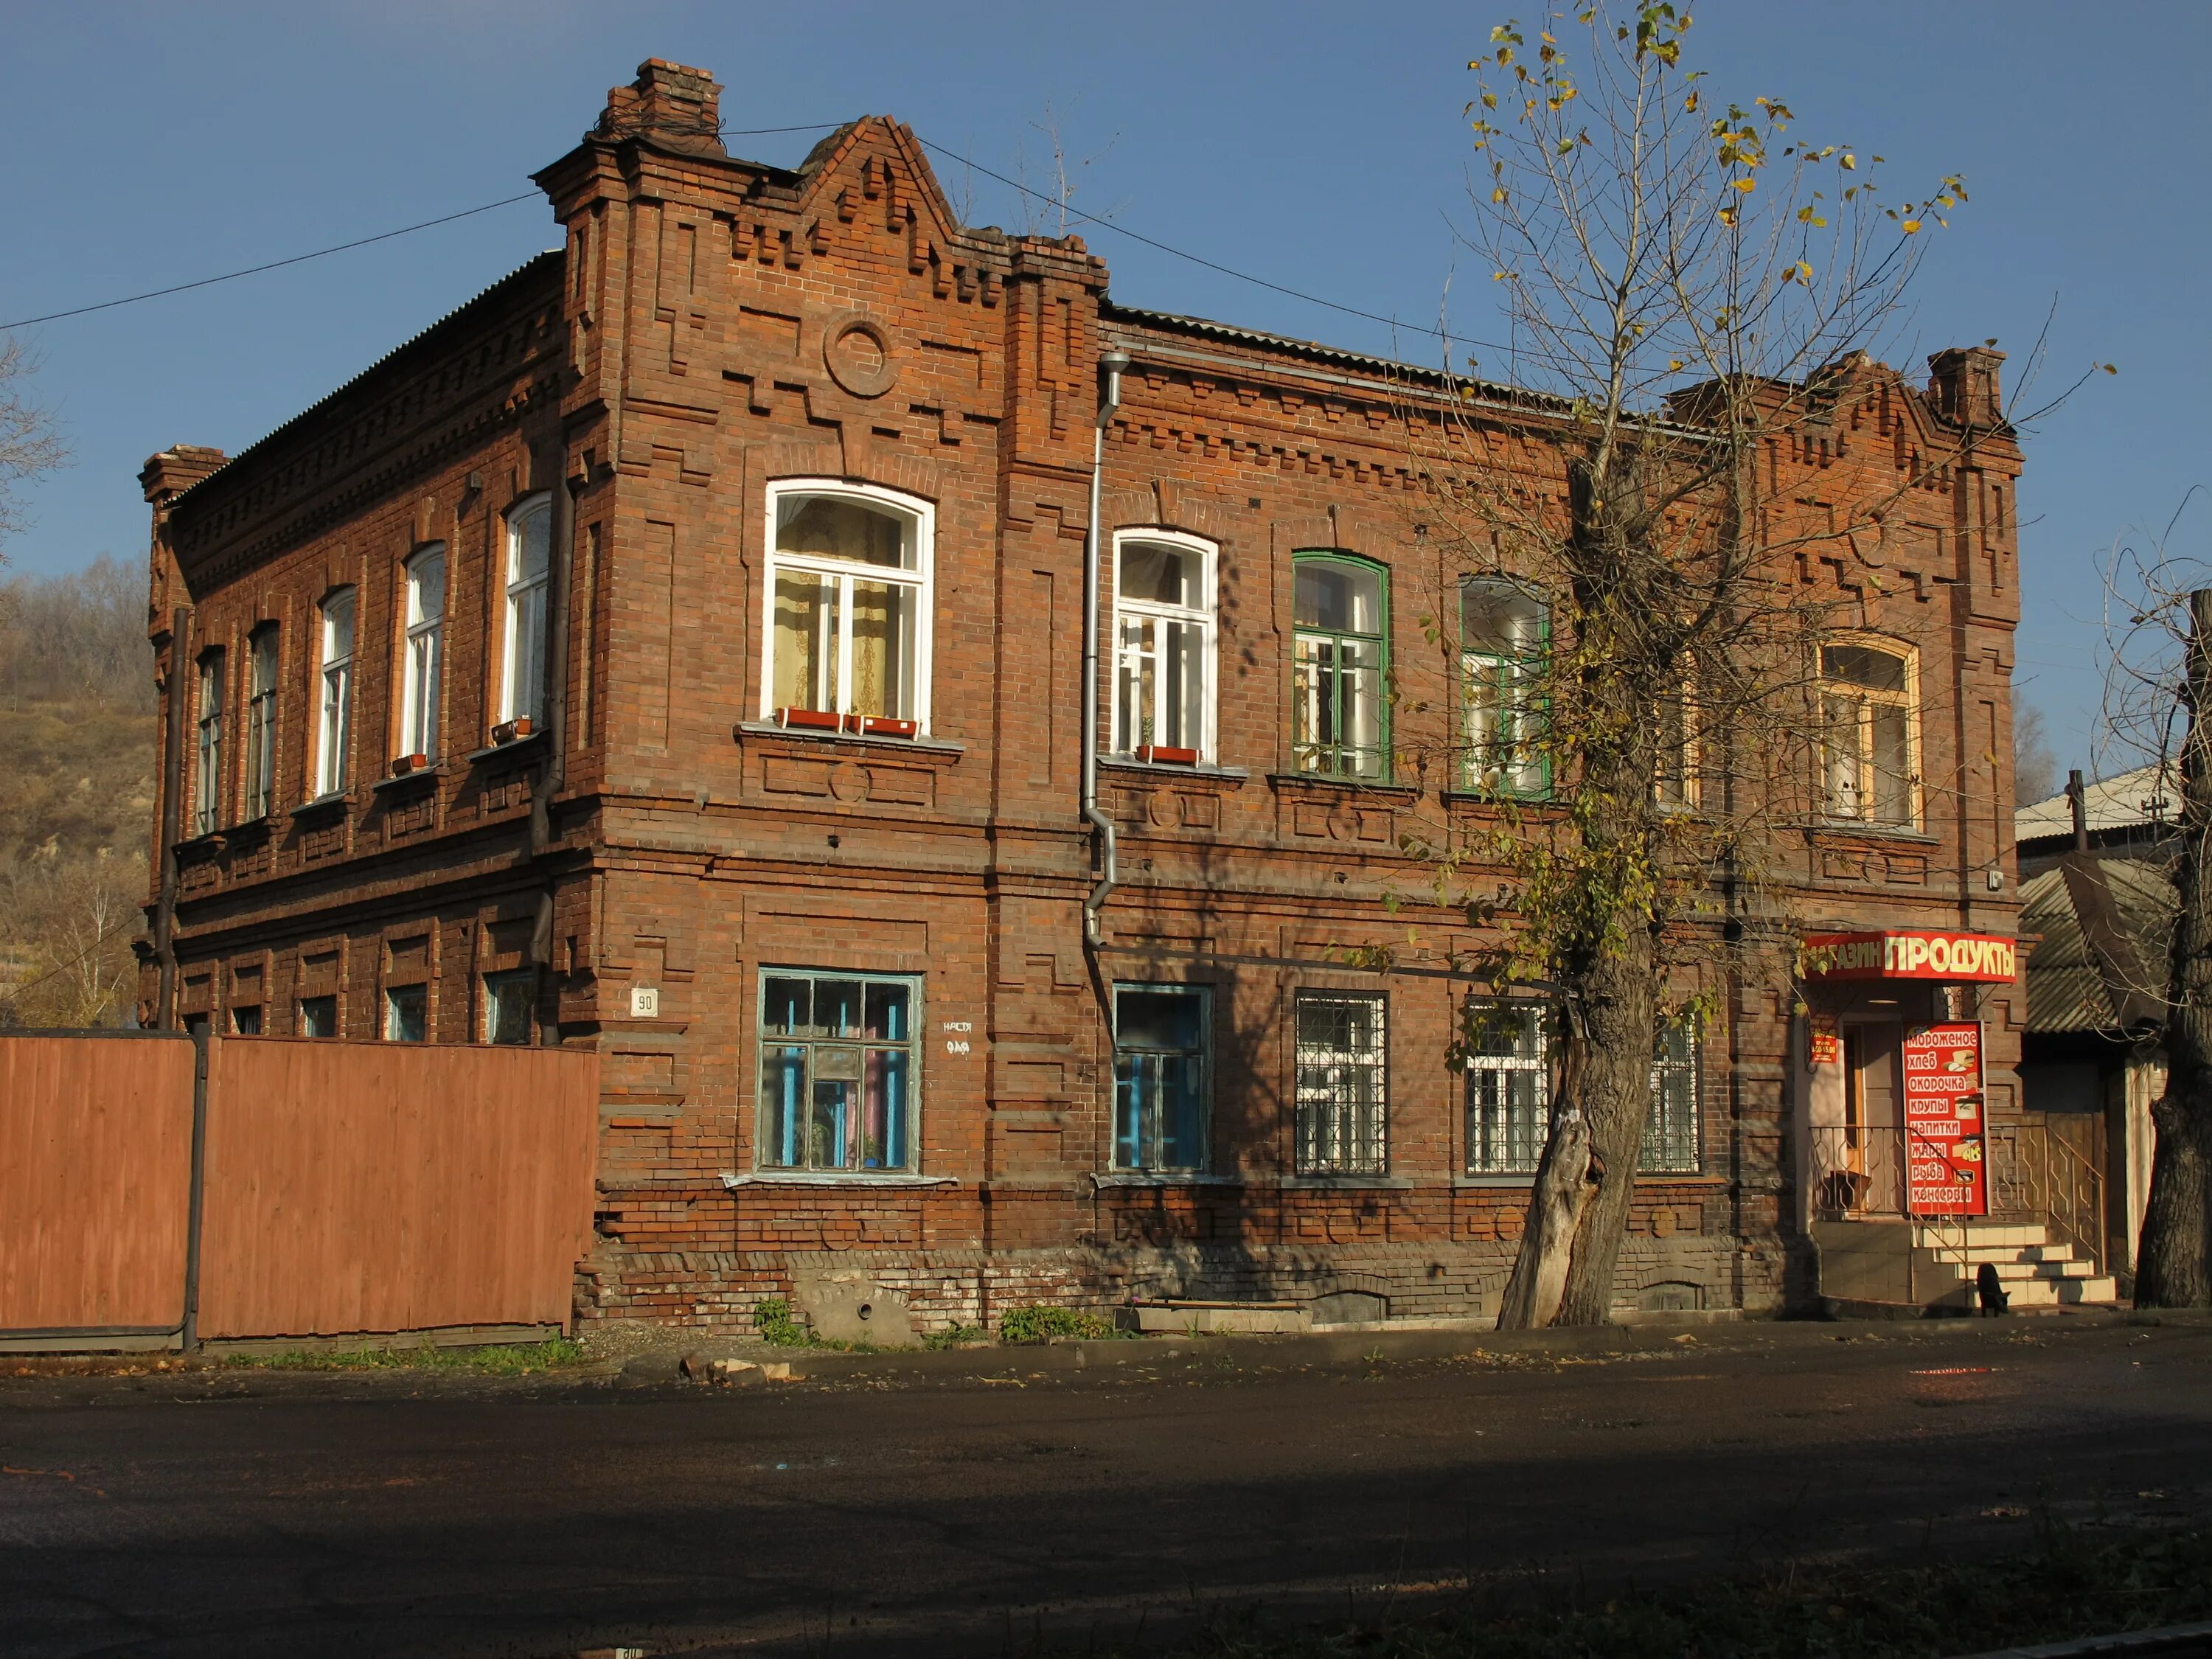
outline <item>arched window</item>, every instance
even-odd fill
[[[320,715],[318,732],[317,793],[319,797],[342,793],[348,785],[356,626],[356,590],[344,586],[327,595],[321,606]]]
[[[1461,658],[1464,746],[1463,787],[1520,796],[1541,796],[1550,790],[1549,766],[1536,744],[1539,680],[1549,639],[1549,612],[1536,594],[1515,581],[1476,577],[1464,581],[1461,590]]]
[[[1193,538],[1158,530],[1117,532],[1115,542],[1115,672],[1110,746],[1114,752],[1179,763],[1212,760],[1215,599],[1213,546]]]
[[[796,726],[913,735],[927,731],[931,611],[929,597],[933,514],[927,504],[868,486],[795,480],[770,485],[767,507],[770,532],[761,708],[763,715]]]
[[[267,623],[250,635],[249,696],[246,708],[246,819],[252,822],[269,816],[274,808],[278,655],[278,631],[275,623]]]
[[[518,505],[507,516],[507,580],[502,686],[499,704],[501,723],[529,720],[533,729],[544,724],[551,511],[550,497],[541,494]]]
[[[1820,685],[1825,812],[1831,818],[1901,828],[1917,827],[1919,817],[1917,655],[1911,648],[1890,641],[1859,636],[1832,641],[1820,647]]]
[[[1374,781],[1387,779],[1389,770],[1388,711],[1385,693],[1388,663],[1388,574],[1381,567],[1352,556],[1328,551],[1294,554],[1294,605],[1292,754],[1295,770],[1320,775]]]
[[[219,647],[204,653],[198,660],[198,698],[196,729],[197,748],[194,834],[209,835],[222,826],[225,678],[227,653]]]
[[[446,598],[446,564],[444,544],[434,544],[415,555],[407,564],[406,626],[399,755],[435,757],[440,752],[440,696],[442,665],[442,631]]]

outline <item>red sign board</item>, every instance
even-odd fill
[[[1809,934],[1802,941],[1802,964],[1805,979],[1824,982],[1904,979],[1957,982],[2012,982],[2017,976],[2017,940],[2005,937],[1926,930]]]
[[[1810,1066],[1841,1066],[1844,1060],[1844,1045],[1838,1016],[1816,1012],[1809,1016],[1808,1027],[1808,1061]]]
[[[1989,1212],[1987,1144],[1984,1111],[1982,1025],[1975,1021],[1912,1027],[1903,1043],[1908,1213],[1917,1215],[1984,1216]]]

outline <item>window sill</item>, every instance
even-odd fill
[[[1423,793],[1419,787],[1386,781],[1351,778],[1320,774],[1297,773],[1289,774],[1270,773],[1267,781],[1279,793],[1287,788],[1310,787],[1321,793],[1334,794],[1361,793],[1395,795],[1412,801]]]
[[[1225,767],[1203,762],[1195,764],[1140,760],[1131,755],[1102,754],[1096,758],[1098,767],[1158,775],[1200,778],[1224,783],[1241,784],[1251,775],[1247,769]]]
[[[354,798],[349,791],[338,791],[318,796],[290,809],[290,817],[299,819],[340,811],[350,805]]]
[[[1850,820],[1817,820],[1801,824],[1799,828],[1809,835],[1909,842],[1916,845],[1934,846],[1941,844],[1941,837],[1923,830],[1901,826],[1883,825]]]
[[[1093,1171],[1091,1178],[1097,1188],[1146,1188],[1187,1187],[1240,1188],[1246,1184],[1241,1177],[1192,1172]]]
[[[1558,803],[1552,792],[1528,793],[1483,790],[1448,789],[1442,792],[1442,799],[1448,806],[1484,806],[1499,808],[1547,808],[1558,806]]]
[[[1279,1183],[1284,1190],[1412,1190],[1416,1184],[1413,1178],[1384,1175],[1306,1175],[1285,1177]]]
[[[372,783],[370,787],[373,794],[399,789],[439,777],[445,770],[443,760],[438,760],[404,773],[380,779]]]
[[[230,843],[230,830],[227,828],[203,832],[188,837],[174,844],[173,853],[180,862],[211,857],[222,852]]]
[[[494,744],[467,754],[465,758],[467,764],[473,766],[493,758],[532,753],[545,746],[549,733],[544,731],[537,731],[527,735]]]
[[[967,745],[961,742],[919,735],[910,738],[857,734],[787,726],[770,721],[741,721],[733,730],[733,738],[741,742],[749,738],[770,738],[789,741],[796,744],[844,747],[885,754],[917,752],[941,759],[954,759],[965,753]]]
[[[750,1185],[760,1185],[846,1188],[921,1188],[959,1185],[958,1177],[895,1173],[776,1171],[723,1172],[718,1177],[727,1191]]]
[[[1454,1189],[1478,1189],[1489,1188],[1528,1190],[1533,1188],[1535,1179],[1534,1174],[1522,1175],[1504,1174],[1465,1175],[1452,1177],[1451,1185]]]

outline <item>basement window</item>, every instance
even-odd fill
[[[336,1038],[338,1035],[337,998],[333,995],[302,997],[299,1001],[296,1030],[299,1036],[318,1039]]]
[[[764,971],[762,981],[758,1168],[785,1170],[845,1171],[858,1174],[908,1172],[914,1166],[914,1121],[918,1089],[920,979],[779,969]]]
[[[1384,1175],[1388,1168],[1387,1105],[1387,1052],[1385,1002],[1382,995],[1299,992],[1296,1002],[1296,1170],[1299,1175]]]
[[[773,533],[766,579],[761,717],[800,729],[852,731],[895,736],[925,735],[928,728],[933,509],[924,502],[869,486],[799,483],[770,485],[767,510]]]

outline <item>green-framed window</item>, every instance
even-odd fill
[[[1549,613],[1539,597],[1518,583],[1497,579],[1469,578],[1461,587],[1461,653],[1463,758],[1462,787],[1532,799],[1549,795],[1551,785],[1550,766],[1537,741],[1541,711],[1537,685],[1549,644]]]
[[[1336,552],[1300,552],[1294,555],[1293,767],[1298,773],[1378,781],[1389,777],[1389,579],[1387,570],[1370,561]]]

